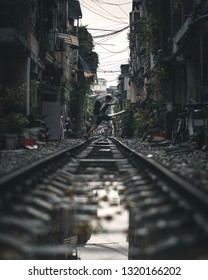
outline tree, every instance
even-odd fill
[[[92,76],[87,78],[84,75],[84,71],[78,69],[78,84],[74,85],[71,96],[71,108],[72,116],[76,121],[75,129],[78,137],[82,128],[82,124],[85,117],[86,109],[86,103],[87,97],[91,92],[91,85],[93,84],[97,69],[98,65],[98,54],[93,51],[94,47],[92,35],[90,34],[85,26],[81,26],[79,29],[79,54],[89,66],[91,70]]]

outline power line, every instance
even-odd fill
[[[100,67],[96,70],[99,71],[104,71],[108,72],[109,71],[113,71],[118,72],[116,71],[120,72],[121,71],[120,66],[121,65],[128,64],[128,60],[126,60],[121,62],[120,62],[118,66],[118,64],[113,66],[109,65],[107,65],[103,67]]]
[[[93,45],[103,46],[104,45],[115,46],[115,44],[111,44],[99,43],[98,42]]]
[[[88,10],[92,12],[93,14],[97,14],[99,16],[111,21],[119,23],[123,23],[125,22],[119,21],[117,21],[104,16],[104,15],[97,13],[94,11],[90,9],[84,5],[82,3],[82,6],[86,8]]]
[[[108,37],[103,39],[103,40],[96,42],[97,43],[103,43],[107,41],[112,39],[113,38],[118,35],[120,35],[120,33],[114,33],[116,34],[112,34],[108,36]],[[97,39],[96,37],[95,39]],[[127,28],[126,27],[126,29],[127,29]],[[98,39],[99,39],[99,38],[98,37]]]
[[[123,59],[117,59],[119,60],[114,61],[116,60],[112,61],[109,61],[105,63],[106,62],[102,63],[102,67],[103,65],[104,67],[110,65],[120,62],[123,62],[125,60]]]
[[[106,64],[107,65],[103,65],[97,69],[100,70],[110,70],[108,69],[118,71],[120,69],[120,65],[127,64],[128,64],[128,60],[121,60],[123,61],[118,61],[116,65],[115,66],[115,61],[114,64],[110,63],[108,65]]]
[[[89,30],[102,31],[106,31],[111,32],[116,31],[118,30],[108,29],[103,29],[99,28],[101,29],[97,28],[86,28]]]
[[[98,42],[98,43],[102,43],[107,41],[108,40],[112,39],[113,37],[117,35],[117,33],[111,33],[113,36],[110,38],[109,38],[106,40]],[[140,22],[144,21],[146,19],[141,18],[143,19],[140,19],[136,22],[132,25],[135,25]],[[129,28],[131,26],[129,25],[125,27],[124,30],[121,31],[123,31]],[[106,35],[105,37],[107,37],[107,34]],[[111,35],[108,34],[110,37]]]
[[[115,34],[115,35],[119,33],[124,31],[130,27],[130,25],[127,26],[119,30],[117,30],[111,33],[101,35],[93,36],[92,36],[94,39],[101,38],[113,35]],[[140,22],[144,21],[144,19],[141,19],[139,20],[132,25],[135,25]]]
[[[119,30],[115,31],[114,31],[111,33],[101,35],[93,36],[92,35],[93,39],[96,38],[94,39],[98,38],[101,38],[116,34],[117,34],[124,31],[125,30],[129,28],[129,26],[128,26],[126,27],[125,27]]]
[[[88,10],[92,14],[91,18],[95,28],[90,28],[87,30],[92,31],[92,37],[94,41],[94,44],[98,49],[99,59],[100,62],[98,66],[97,73],[101,76],[106,77],[107,82],[110,83],[116,81],[118,76],[121,71],[120,66],[122,64],[128,63],[128,58],[125,53],[128,49],[128,46],[125,48],[127,42],[127,35],[121,34],[129,28],[129,22],[127,12],[128,12],[125,6],[131,4],[132,2],[121,3],[111,3],[107,0],[102,1],[100,0],[94,0],[88,1],[84,0],[80,0],[82,6],[83,2],[83,8]],[[116,47],[104,47],[105,43],[111,43],[115,43],[120,50],[116,50]],[[105,55],[100,52],[101,48],[107,51]],[[96,21],[92,19],[96,17],[97,14],[101,18]],[[127,22],[125,24],[121,19],[125,16]],[[107,8],[103,5],[109,5]],[[119,46],[124,47],[122,50]],[[108,51],[110,55],[106,55]],[[89,14],[87,11],[85,15]],[[124,36],[126,36],[126,41],[124,37]],[[92,26],[92,23],[89,24]],[[130,7],[128,10],[130,11]],[[115,59],[115,61],[111,60]],[[115,0],[111,1],[114,2]],[[116,1],[119,2],[119,0]]]
[[[110,52],[111,53],[117,54],[122,53],[128,50],[128,47],[119,51],[117,51],[115,52],[107,49],[101,45],[99,46],[101,47],[105,50]]]
[[[106,13],[114,17],[115,18],[119,19],[121,18],[114,15],[116,14],[111,14],[111,13],[107,11],[102,7],[102,9],[103,11],[108,12]],[[101,8],[101,6],[98,4],[97,4],[95,0],[90,0],[95,4],[100,8]]]
[[[107,65],[106,63],[106,65],[102,65],[102,69],[101,67],[98,67],[98,70],[101,70],[106,71],[103,69],[106,69],[105,67],[107,67],[107,69],[108,72],[109,66],[111,70],[116,70],[117,72],[119,68],[120,70],[120,65],[123,64],[128,64],[128,59],[124,59],[126,60],[122,60],[121,63],[120,61],[118,66],[118,62],[119,61],[113,62],[117,64],[113,66],[111,66],[112,64]]]
[[[121,3],[111,3],[103,1],[96,0],[98,1],[96,2],[99,2],[103,4],[117,6],[125,5],[130,4],[133,2]]]
[[[108,56],[103,58],[99,58],[99,61],[102,60],[106,59],[110,57],[115,56],[114,52],[113,54],[112,54]]]
[[[128,16],[128,15],[123,9],[120,5],[119,7],[122,11],[123,12]]]
[[[110,73],[119,73],[121,71],[117,70],[119,71],[106,70],[97,70],[97,72]]]

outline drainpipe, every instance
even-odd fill
[[[172,13],[173,9],[173,0],[171,0],[170,3],[170,8],[171,24],[171,32],[170,36],[171,40],[170,45],[170,50],[173,51],[173,11]],[[172,94],[172,101],[174,105],[175,103],[175,96],[176,98],[175,93],[175,68],[172,64],[171,66],[173,75],[172,80],[172,85],[173,89]]]
[[[30,115],[30,73],[31,59],[29,56],[27,59],[27,66],[26,81],[27,88],[26,89],[26,112],[27,116]]]
[[[200,23],[199,29],[200,43],[199,41],[200,47],[200,85],[199,100],[200,102],[204,101],[202,100],[203,92],[203,82],[204,78],[203,67],[203,40],[202,35],[203,37],[202,30],[202,26]]]

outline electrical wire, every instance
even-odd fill
[[[98,73],[103,73],[103,76],[107,78],[107,82],[113,82],[116,81],[119,75],[117,75],[121,72],[120,65],[128,63],[129,58],[116,59],[115,61],[109,61],[109,57],[118,57],[116,58],[122,57],[129,47],[127,47],[117,51],[112,48],[112,50],[103,46],[106,42],[112,43],[115,42],[115,37],[118,36],[118,38],[115,44],[122,46],[124,43],[123,37],[125,36],[119,37],[121,33],[125,31],[129,28],[129,22],[122,21],[122,17],[118,17],[116,16],[119,11],[114,14],[111,13],[113,8],[112,7],[113,5],[119,9],[127,16],[127,12],[123,9],[124,5],[130,4],[133,2],[119,3],[110,3],[106,1],[92,0],[86,3],[86,1],[80,0],[82,6],[89,11],[96,17],[97,15],[107,20],[108,22],[111,21],[115,23],[114,25],[109,25],[102,28],[87,28],[92,31],[92,36],[96,49],[101,48],[111,55],[99,56],[99,62],[100,60],[99,66],[97,70]],[[109,12],[103,8],[103,5],[111,5],[111,8],[109,6]],[[103,10],[102,12],[98,11],[98,8]],[[92,5],[97,7],[97,9],[93,8]],[[116,27],[119,23],[120,28]],[[121,28],[124,24],[127,25]],[[100,54],[102,52],[96,51]],[[110,76],[111,81],[108,80]],[[117,76],[114,78],[115,74]],[[127,40],[127,34],[126,37]]]
[[[119,66],[118,68],[118,65],[117,65],[113,67],[109,65],[108,68],[99,68],[98,67],[97,72],[104,72],[108,74],[109,73],[113,73],[113,72],[117,73],[115,72],[120,72],[120,65],[128,64],[128,61],[126,60],[122,62]]]
[[[104,43],[110,40],[116,36],[121,35],[119,34],[112,34],[114,35],[109,35],[108,38],[106,38],[100,41],[96,42],[97,43]]]
[[[97,5],[97,1],[93,0],[90,0],[95,4],[104,11],[108,13],[106,14],[110,14],[108,15],[115,17],[113,18],[121,19],[121,18],[116,16],[114,16],[116,15],[109,12],[102,7],[102,9],[101,7],[98,3]],[[123,20],[121,20],[121,21],[122,21]]]
[[[116,65],[112,66],[111,65],[113,64],[106,65],[102,65],[102,68],[100,67],[99,66],[98,70],[108,71],[108,68],[107,70],[103,68],[103,67],[107,67],[111,66],[111,71],[113,70],[118,71],[119,68],[120,70],[120,65],[123,64],[126,64],[128,61],[128,59],[124,59],[126,60],[122,60],[121,63],[122,64],[119,64],[119,67],[117,62],[116,60],[114,63],[117,63]]]
[[[90,11],[94,14],[98,14],[97,15],[111,21],[119,23],[123,23],[125,22],[119,21],[117,21],[104,16],[104,15],[98,13],[90,9],[84,5],[83,4],[82,2],[82,6],[86,8],[86,9]],[[126,22],[125,24],[127,24]]]
[[[88,28],[88,30],[99,30],[108,31],[112,31],[112,33],[104,34],[99,35],[95,36],[92,35],[93,39],[101,38],[113,35],[124,31],[130,27],[130,25],[127,26],[121,29],[117,30],[112,30],[98,29]],[[134,25],[141,21],[145,20],[144,19],[140,19],[140,20],[134,23]]]
[[[102,4],[111,5],[116,6],[118,6],[130,4],[133,2],[121,3],[111,3],[103,1],[96,0],[98,1],[96,2],[100,2]]]
[[[114,31],[111,33],[101,35],[93,36],[92,35],[93,39],[96,38],[101,38],[116,34],[117,34],[124,31],[130,27],[128,26],[126,27],[125,27],[119,30],[115,31]]]
[[[108,56],[103,58],[99,58],[99,61],[104,60],[113,56],[115,56],[115,54],[112,54]]]
[[[128,15],[123,9],[120,5],[119,8],[120,8],[122,12],[124,12],[127,17]]]
[[[101,70],[97,70],[97,72],[108,73],[118,73],[121,71],[119,70],[115,71],[111,70],[105,70],[99,69]]]
[[[119,60],[114,61],[116,60],[112,61],[109,61],[105,63],[106,62],[102,63],[102,67],[103,65],[104,67],[110,65],[120,62],[123,62],[125,60],[123,59],[117,59]]]
[[[117,30],[110,29],[106,29],[92,28],[87,28],[88,30],[99,31],[106,31],[110,32],[117,31]]]
[[[99,46],[101,47],[105,50],[111,53],[118,54],[122,53],[128,50],[128,47],[119,51],[115,51],[115,52],[111,50],[106,49],[106,48],[101,45]]]

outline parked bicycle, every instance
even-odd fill
[[[189,139],[187,122],[188,116],[188,112],[186,111],[182,111],[184,112],[178,113],[173,126],[172,133],[172,144],[175,145],[175,144],[183,142]]]
[[[204,146],[205,142],[205,138],[207,126],[207,121],[205,112],[207,105],[206,103],[194,103],[190,104],[186,104],[183,111],[177,114],[177,116],[173,127],[172,134],[172,144],[182,143],[182,142],[190,140],[196,143],[196,149],[200,149]]]

